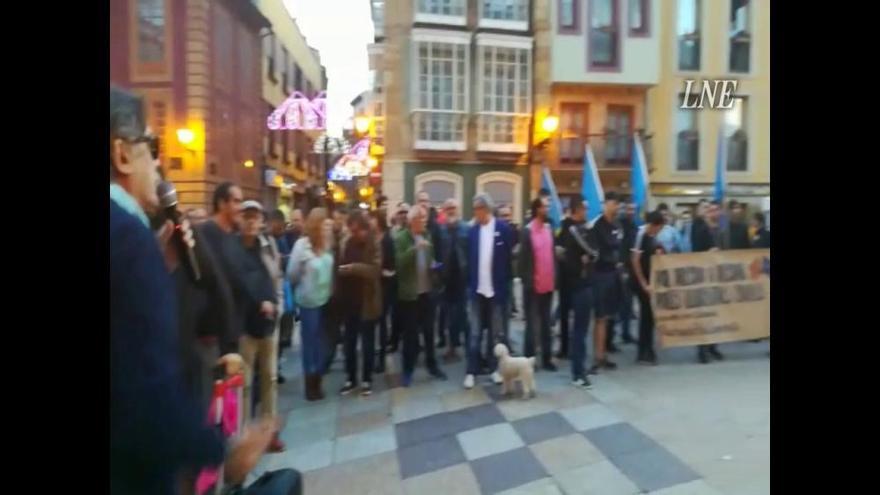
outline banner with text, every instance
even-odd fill
[[[765,338],[770,335],[770,249],[753,249],[680,254],[656,255],[652,257],[651,268],[652,303],[657,331],[662,348]]]

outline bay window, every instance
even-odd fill
[[[446,24],[459,25],[466,25],[466,0],[414,0],[415,4],[415,21],[420,22]]]
[[[481,75],[478,91],[478,150],[485,151],[521,152],[527,151],[531,109],[531,41],[512,43],[508,46],[498,46],[491,43],[495,40],[484,38],[478,40],[478,69]]]
[[[480,27],[526,30],[528,28],[529,12],[529,6],[530,0],[480,0],[480,18],[479,23]]]
[[[415,69],[416,73],[413,82],[413,119],[416,148],[465,150],[468,104],[468,35],[464,33],[452,35],[422,34],[414,30]]]

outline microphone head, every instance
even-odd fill
[[[173,183],[166,181],[161,181],[157,187],[157,194],[160,204],[163,209],[175,207],[178,203],[177,191]]]

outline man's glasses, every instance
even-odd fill
[[[151,156],[153,160],[157,160],[159,158],[159,154],[160,144],[159,137],[154,135],[146,134],[137,138],[127,140],[130,144],[147,143],[150,151]]]

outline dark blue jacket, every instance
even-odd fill
[[[506,303],[509,297],[510,283],[512,279],[512,263],[511,259],[514,242],[512,231],[508,223],[496,218],[493,245],[492,275],[495,297],[499,303]],[[479,268],[480,224],[474,221],[470,229],[468,239],[468,293],[471,298],[476,298],[478,286]]]
[[[467,273],[469,226],[463,221],[459,220],[454,228],[450,228],[449,224],[441,226],[438,230],[440,235],[442,250],[441,257],[437,258],[443,263],[442,274],[443,281],[445,286],[462,287],[466,283]],[[454,247],[459,271],[460,279],[456,281],[448,280],[452,272],[451,260],[453,247]]]
[[[128,494],[167,494],[175,492],[176,476],[183,467],[197,468],[222,463],[225,448],[219,434],[207,425],[207,413],[198,406],[196,398],[186,392],[180,369],[180,354],[178,350],[178,316],[175,287],[165,265],[154,234],[133,215],[125,211],[111,200],[109,226],[110,268],[110,425],[111,493]]]

